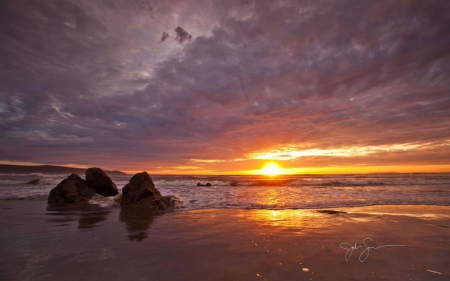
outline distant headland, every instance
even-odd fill
[[[14,173],[18,174],[27,173],[31,173],[54,174],[73,174],[71,173],[80,174],[84,174],[86,168],[76,168],[59,166],[47,165],[30,166],[18,165],[10,165],[0,164],[0,173]],[[126,175],[126,173],[119,171],[104,171],[107,173],[113,175]]]

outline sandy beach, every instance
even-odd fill
[[[140,210],[115,207],[101,207],[92,204],[70,205],[62,207],[48,207],[45,201],[12,201],[0,201],[2,231],[0,233],[0,280],[381,280],[448,280],[450,273],[447,265],[450,258],[450,207],[434,206],[380,206],[349,208],[339,208],[331,210],[267,210],[221,209],[182,210],[156,215]]]

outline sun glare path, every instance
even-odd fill
[[[281,174],[282,173],[282,169],[277,163],[271,162],[269,163],[267,163],[260,171],[260,172],[262,175],[271,176],[276,176]]]

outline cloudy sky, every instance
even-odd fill
[[[290,172],[450,171],[450,0],[397,0],[387,1],[341,0],[337,1],[261,0],[41,0],[1,0],[0,8],[0,163],[91,166],[128,171],[146,170],[155,173],[233,173],[260,169],[268,160],[276,162]]]

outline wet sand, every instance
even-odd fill
[[[380,206],[336,209],[319,212],[315,210],[254,210],[228,209],[182,210],[159,215],[117,207],[104,208],[86,204],[63,207],[49,207],[43,201],[0,201],[0,280],[381,280],[450,280],[450,207],[428,206]]]

